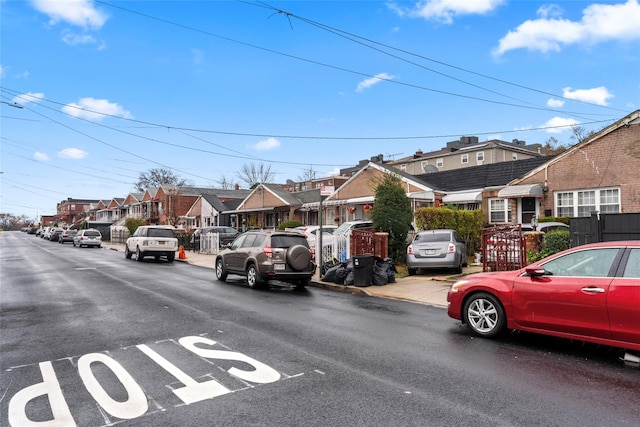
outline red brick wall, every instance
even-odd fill
[[[554,192],[566,190],[576,190],[609,187],[616,187],[620,189],[621,212],[625,213],[634,212],[640,212],[640,125],[632,125],[627,127],[623,126],[564,157],[549,166],[546,170],[546,180],[549,190],[544,195],[542,203],[542,210],[551,210],[554,214]],[[519,183],[524,184],[545,183],[545,169]]]

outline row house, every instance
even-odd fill
[[[499,197],[515,197],[528,189],[536,192],[536,203],[531,209],[536,215],[553,216],[583,217],[603,213],[640,213],[640,109],[636,111],[607,127],[536,168],[510,182],[508,187],[495,195]]]
[[[525,141],[515,139],[511,142],[501,141],[496,139],[480,142],[478,136],[465,136],[456,141],[448,142],[446,147],[436,151],[428,152],[417,151],[412,155],[388,163],[404,172],[414,175],[460,169],[476,166],[533,158],[542,156],[540,144],[527,145]]]
[[[68,198],[58,203],[56,207],[56,222],[62,227],[69,226],[87,217],[88,213],[89,212],[95,209],[100,201],[99,200],[83,199]]]

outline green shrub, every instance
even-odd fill
[[[144,219],[140,218],[131,217],[127,217],[124,225],[128,230],[130,234],[132,236],[137,229],[137,228],[146,224],[146,222]]]
[[[289,220],[281,223],[278,228],[280,230],[284,230],[287,228],[293,228],[305,225],[301,222],[296,220]]]
[[[541,251],[537,253],[527,249],[527,261],[530,263],[536,262],[548,256],[570,248],[570,234],[569,230],[558,229],[547,232],[544,236]]]
[[[467,243],[468,251],[468,255],[472,255],[481,247],[481,239],[484,222],[484,216],[482,210],[475,210],[473,211],[444,208],[436,208],[428,207],[416,209],[414,213],[417,231],[437,229],[451,229],[456,230]]]

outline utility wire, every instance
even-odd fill
[[[319,140],[362,140],[366,141],[387,140],[413,140],[447,138],[459,138],[460,135],[472,135],[479,136],[499,134],[521,133],[525,131],[542,131],[556,129],[563,129],[571,126],[566,125],[533,127],[528,129],[506,130],[502,130],[486,132],[464,132],[453,134],[425,135],[395,136],[367,136],[361,137],[339,136],[320,136],[253,133],[225,131],[182,127],[145,121],[113,115],[66,104],[46,99],[38,98],[39,101],[45,101],[75,109],[82,111],[145,125],[146,126],[188,132],[217,134],[231,136],[268,137],[284,139]],[[595,120],[581,123],[581,125],[608,123],[618,120],[618,118],[613,119]],[[27,98],[27,95],[19,95],[19,92],[14,91],[5,87],[0,87],[1,89],[13,94]],[[320,164],[317,166],[335,166],[333,165],[324,165]],[[213,153],[211,154],[228,155],[220,153]],[[122,132],[116,129],[110,128],[117,131]]]
[[[578,103],[607,109],[620,112],[626,112],[625,110],[570,98],[565,96],[544,91],[520,84],[497,78],[457,66],[422,55],[386,44],[317,22],[274,7],[262,1],[255,3],[243,0],[236,0],[244,3],[259,7],[263,7],[286,16],[289,21],[294,18],[326,31],[384,54],[401,60],[432,72],[447,78],[502,96],[522,102],[527,102],[483,87],[449,75],[405,59],[369,45],[363,42],[354,39],[357,39],[412,56],[457,70],[508,85],[534,92]]]
[[[504,102],[446,91],[436,89],[391,79],[384,78],[366,73],[349,69],[294,55],[246,42],[241,41],[172,21],[99,0],[95,2],[101,4],[157,21],[191,31],[196,32],[212,37],[282,56],[304,62],[368,78],[373,78],[390,83],[412,88],[440,94],[494,104],[527,109],[565,114],[586,114],[578,112],[571,112],[553,109],[546,107],[540,107]]]

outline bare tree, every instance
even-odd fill
[[[309,168],[304,170],[302,175],[298,176],[298,178],[297,178],[299,182],[304,182],[311,181],[315,179],[316,179],[316,171],[314,170],[312,165],[310,165]]]
[[[275,174],[271,169],[271,165],[264,163],[254,164],[256,163],[251,163],[243,165],[241,171],[237,173],[237,176],[240,181],[246,184],[248,188],[250,188],[259,183],[269,183],[273,181]]]
[[[143,192],[148,188],[163,185],[183,186],[187,185],[187,181],[177,176],[170,169],[162,169],[154,168],[140,174],[138,181],[134,184],[136,191]]]
[[[550,155],[556,155],[563,152],[567,150],[568,147],[559,143],[559,141],[554,137],[550,137],[545,143],[542,147],[542,154],[549,156]]]
[[[218,185],[219,183],[219,188],[224,189],[234,189],[236,184],[235,182],[223,175],[220,180],[217,181]]]
[[[596,133],[594,130],[587,131],[583,126],[575,126],[571,128],[572,134],[570,138],[573,142],[574,140],[576,144],[581,142],[589,138]]]

